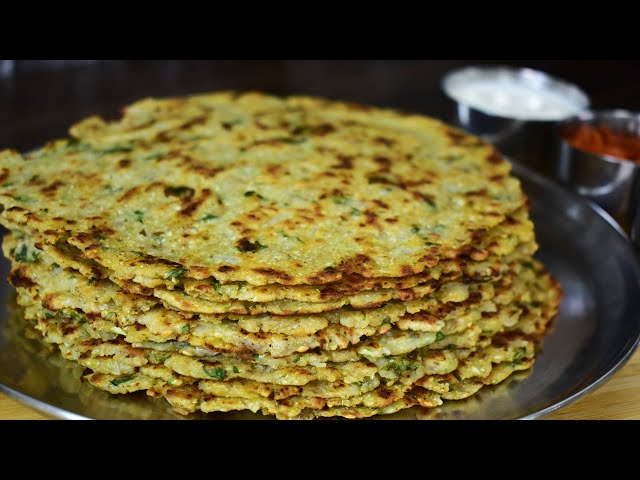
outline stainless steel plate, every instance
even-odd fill
[[[611,219],[596,207],[548,180],[514,163],[514,173],[520,178],[532,204],[532,216],[541,248],[537,255],[563,286],[564,296],[555,326],[544,342],[543,349],[531,372],[522,374],[497,387],[486,388],[468,400],[451,402],[432,410],[414,408],[385,418],[410,418],[507,419],[539,417],[565,405],[599,386],[628,360],[640,340],[640,262],[625,235]],[[112,396],[79,380],[83,369],[63,360],[57,352],[48,350],[10,329],[6,302],[0,314],[0,390],[51,416],[66,418],[131,419],[186,418],[172,412],[165,402],[142,395]],[[270,418],[249,413],[237,414],[196,415],[188,418]],[[10,286],[2,281],[0,298],[9,298]],[[5,277],[9,266],[3,259],[1,275]]]

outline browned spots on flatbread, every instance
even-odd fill
[[[141,188],[140,186],[134,186],[129,189],[120,196],[117,201],[121,203],[124,203],[131,199],[135,196],[140,192]]]
[[[116,233],[114,230],[109,227],[103,226],[93,226],[90,230],[91,234],[94,238],[98,238],[98,239],[107,237],[112,236]]]
[[[206,188],[201,193],[199,198],[192,200],[190,200],[183,204],[183,208],[180,210],[179,214],[185,217],[192,216],[194,212],[198,209],[198,207],[210,197],[212,193],[210,189]]]
[[[471,245],[464,245],[458,249],[458,256],[467,257],[471,258],[473,260],[478,261],[485,260],[489,256],[489,252],[487,250],[481,249]]]
[[[461,143],[467,138],[467,135],[461,132],[449,128],[445,130],[446,134],[452,142],[453,146]]]
[[[492,164],[499,164],[503,162],[504,161],[502,155],[495,149],[494,148],[487,158],[487,161]]]
[[[211,167],[201,163],[193,163],[189,168],[190,170],[195,172],[203,176],[208,178],[212,178],[216,176],[220,172],[224,171],[224,168],[216,167]]]
[[[21,267],[9,273],[8,280],[13,286],[18,287],[32,287],[36,285],[34,281],[28,276],[26,267]]]
[[[219,267],[218,266],[218,271],[222,273],[233,271],[237,269],[237,267],[227,265],[223,265]]]
[[[438,263],[438,259],[432,255],[428,254],[423,256],[418,260],[431,268],[437,265]]]
[[[318,125],[311,128],[311,132],[313,135],[320,136],[324,136],[331,133],[335,131],[335,127],[332,125],[327,123],[323,123],[323,124]]]
[[[343,259],[338,266],[337,270],[343,274],[349,274],[353,273],[360,274],[366,276],[370,271],[373,261],[369,256],[362,254],[357,254],[351,258]]]
[[[121,348],[127,353],[128,357],[140,357],[145,355],[145,349],[140,348],[136,348],[128,345],[126,345]]]
[[[333,267],[326,267],[324,270],[315,275],[308,277],[307,280],[309,284],[319,284],[328,283],[332,281],[337,280],[341,277],[341,273]]]
[[[381,208],[386,209],[390,208],[389,207],[389,205],[383,201],[378,199],[374,199],[373,202],[374,203]]]
[[[386,137],[380,136],[376,136],[373,140],[374,143],[388,147],[392,147],[397,143],[393,140]]]
[[[407,276],[415,274],[413,268],[409,265],[403,265],[400,267],[402,275]]]
[[[267,172],[268,172],[272,175],[276,176],[281,174],[282,172],[283,174],[283,169],[282,165],[278,164],[269,164],[266,168]]]
[[[284,281],[286,282],[291,280],[292,278],[290,275],[283,271],[271,268],[253,268],[252,270],[257,273],[261,274],[269,278]]]
[[[422,192],[415,191],[411,191],[412,196],[416,199],[419,200],[423,201],[433,206],[435,205],[435,198],[433,195],[424,193]]]
[[[348,155],[338,154],[337,159],[339,163],[333,166],[332,168],[339,169],[352,169],[353,167],[353,157]]]
[[[62,181],[56,180],[49,185],[41,189],[41,191],[45,196],[50,198],[54,196],[59,188],[63,186],[64,184]]]
[[[179,127],[177,128],[180,130],[187,130],[194,126],[201,125],[207,123],[207,116],[203,115],[194,118],[186,122]]]
[[[384,173],[386,173],[390,172],[391,166],[391,161],[388,157],[382,156],[376,156],[378,157],[374,157],[374,161],[379,167],[379,172]]]
[[[206,267],[202,266],[191,266],[193,267],[189,267],[189,272],[194,274],[203,275],[208,275],[210,270]]]
[[[123,169],[129,167],[131,164],[132,163],[130,159],[121,159],[118,163],[119,168]]]
[[[73,237],[73,240],[76,240],[78,243],[83,244],[91,243],[93,239],[92,235],[88,233],[84,232],[80,232]]]
[[[47,294],[46,294],[41,303],[44,308],[50,310],[55,310],[54,305],[55,307],[55,294],[51,293]]]
[[[489,191],[485,188],[482,188],[482,189],[471,191],[465,192],[464,195],[468,197],[479,196],[486,196],[488,192]]]
[[[365,218],[365,222],[360,224],[362,226],[372,226],[376,228],[381,231],[382,231],[382,227],[378,221],[378,216],[376,213],[369,209],[368,209],[363,212],[363,214]]]
[[[237,248],[242,252],[247,252],[249,253],[258,251],[262,248],[260,243],[256,241],[257,242],[251,242],[251,240],[245,237],[237,241],[236,244]]]
[[[182,268],[182,264],[168,260],[151,255],[146,255],[142,258],[136,261],[137,264],[146,264],[150,265],[159,264],[165,265],[178,268]]]
[[[8,177],[10,172],[9,169],[5,168],[2,168],[2,170],[0,170],[0,183],[6,181]]]
[[[415,294],[412,290],[408,289],[400,289],[402,290],[398,290],[396,294],[399,299],[403,301],[407,301],[412,299],[417,298],[417,294]]]
[[[100,248],[100,245],[97,243],[93,243],[85,247],[84,251],[89,253],[86,254],[90,254],[91,252]]]

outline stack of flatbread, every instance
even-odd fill
[[[138,391],[166,399],[179,413],[249,410],[282,418],[367,417],[415,406],[429,408],[474,394],[484,386],[501,382],[513,372],[530,368],[543,336],[557,312],[561,288],[533,257],[537,247],[526,198],[507,161],[489,144],[431,118],[307,97],[280,98],[252,92],[242,94],[226,92],[180,98],[144,99],[127,107],[121,119],[109,122],[94,116],[71,127],[69,138],[54,141],[24,156],[12,151],[0,152],[1,223],[11,231],[4,239],[3,252],[13,262],[9,280],[16,288],[25,319],[41,332],[43,342],[57,345],[65,358],[86,367],[85,379],[96,387],[118,395]]]

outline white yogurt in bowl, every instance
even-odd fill
[[[553,77],[543,72],[526,68],[469,66],[449,72],[443,79],[440,86],[451,102],[450,117],[445,120],[491,143],[504,155],[511,160],[524,164],[546,175],[553,175],[552,169],[557,155],[557,134],[555,130],[559,122],[572,117],[589,108],[589,99],[581,89],[570,83]]]
[[[556,79],[536,70],[501,67],[493,68],[469,67],[447,75],[443,81],[443,89],[448,96],[457,102],[487,114],[511,119],[535,121],[558,121],[575,115],[589,106],[588,97],[578,88],[566,82]]]

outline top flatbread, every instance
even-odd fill
[[[518,181],[509,175],[510,165],[488,144],[431,118],[305,97],[278,98],[256,93],[219,93],[181,98],[145,99],[126,108],[123,118],[110,123],[94,116],[72,127],[70,139],[57,140],[24,157],[13,151],[0,152],[0,197],[3,224],[54,242],[63,239],[122,278],[152,285],[167,279],[213,278],[222,283],[242,281],[255,285],[278,284],[291,285],[330,283],[355,274],[366,278],[410,276],[425,271],[442,259],[474,254],[474,247],[485,233],[526,202]]]

